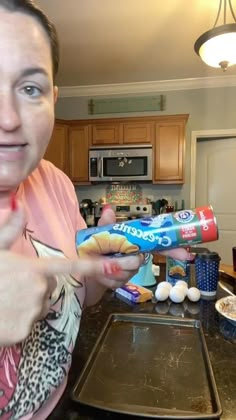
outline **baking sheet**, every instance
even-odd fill
[[[72,395],[74,400],[83,404],[113,412],[153,418],[178,419],[210,419],[219,418],[222,411],[200,321],[154,315],[138,314],[111,314],[74,388]]]

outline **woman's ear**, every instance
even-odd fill
[[[58,97],[58,87],[56,86],[54,86],[54,105],[57,101]]]

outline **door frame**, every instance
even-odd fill
[[[192,131],[191,140],[191,144],[190,177],[190,208],[195,208],[196,198],[196,168],[197,148],[197,144],[198,138],[200,138],[205,139],[203,138],[218,137],[220,138],[225,137],[236,137],[236,128],[232,129],[224,129],[210,130]]]

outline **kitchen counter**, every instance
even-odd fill
[[[48,420],[92,420],[99,419],[104,420],[108,419],[123,420],[141,419],[141,417],[110,413],[79,405],[71,400],[70,395],[72,389],[108,317],[112,313],[116,313],[129,312],[133,313],[164,314],[168,308],[165,302],[161,302],[157,303],[153,300],[140,304],[133,304],[125,302],[112,291],[107,291],[101,301],[94,306],[85,310],[83,314],[81,322],[80,333],[74,351],[72,367],[69,376],[68,386],[61,400],[53,413],[48,418]],[[223,410],[222,420],[235,420],[236,416],[236,395],[235,391],[236,381],[236,328],[217,313],[215,309],[215,300],[205,300],[201,299],[198,303],[192,303],[186,300],[185,305],[181,304],[170,304],[168,314],[200,320],[202,324],[216,383]],[[225,275],[223,279],[233,287],[235,286],[235,279]],[[223,290],[218,290],[217,295],[217,299],[227,294]],[[161,267],[161,275],[160,279],[164,278],[164,267]]]

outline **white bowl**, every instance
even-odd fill
[[[236,326],[236,296],[228,296],[218,300],[215,305],[216,310],[223,316],[232,324],[235,326]]]

